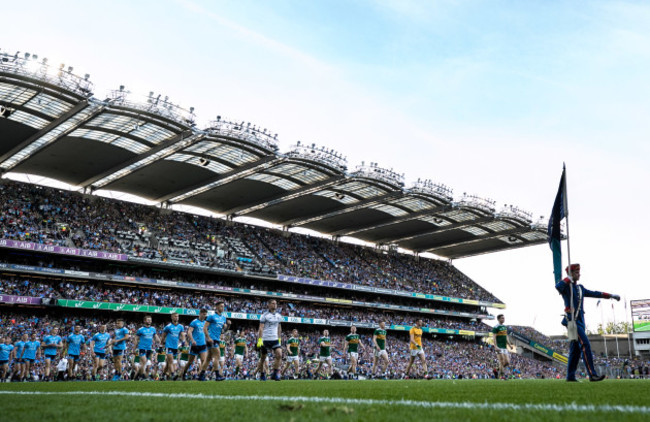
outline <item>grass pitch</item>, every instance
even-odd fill
[[[82,421],[199,421],[203,420],[234,421],[365,421],[456,420],[471,421],[502,420],[549,421],[595,420],[600,421],[650,421],[650,380],[608,380],[598,383],[568,383],[556,380],[437,380],[431,381],[405,380],[401,381],[304,381],[260,382],[256,381],[198,382],[89,382],[0,384],[0,413],[3,420],[38,421],[53,420]]]

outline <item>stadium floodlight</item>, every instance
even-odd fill
[[[330,168],[334,169],[339,172],[345,172],[347,169],[347,161],[341,157],[333,150],[318,146],[313,142],[310,147],[304,146],[299,140],[286,155],[289,158],[295,158],[312,161]]]
[[[3,72],[13,73],[37,79],[40,81],[56,85],[65,89],[81,95],[85,98],[91,97],[92,91],[92,86],[91,82],[72,73],[73,69],[71,65],[66,73],[64,70],[65,64],[60,65],[58,72],[49,65],[47,58],[43,58],[39,63],[39,55],[27,52],[22,54],[18,51],[14,55],[7,52],[0,52],[0,67]]]
[[[366,166],[364,161],[362,163],[350,176],[370,179],[389,184],[403,189],[404,185],[405,175],[397,173],[392,169],[382,168],[377,163],[373,162]]]
[[[523,221],[527,224],[531,224],[533,220],[533,216],[531,212],[526,211],[518,207],[511,205],[504,204],[503,208],[496,215],[497,217],[504,218],[509,218]]]
[[[483,198],[476,195],[469,195],[464,192],[462,197],[456,204],[457,206],[462,207],[468,207],[478,209],[486,212],[494,215],[496,201],[488,198]]]

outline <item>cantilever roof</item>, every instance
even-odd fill
[[[93,190],[106,189],[125,192],[158,202],[192,205],[230,216],[250,216],[288,227],[302,227],[337,236],[350,236],[374,243],[391,244],[415,251],[431,252],[444,257],[457,258],[538,244],[546,241],[546,228],[532,223],[531,215],[512,207],[496,212],[494,202],[469,195],[454,201],[451,189],[426,181],[419,181],[405,188],[404,176],[370,162],[349,172],[344,158],[334,151],[314,145],[296,145],[287,153],[278,152],[277,137],[248,123],[216,119],[208,128],[196,129],[193,114],[153,95],[135,101],[121,88],[102,100],[93,97],[91,82],[62,69],[52,74],[45,63],[38,67],[30,66],[30,59],[0,53],[0,171],[37,174]]]

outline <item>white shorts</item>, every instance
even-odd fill
[[[497,354],[507,356],[509,356],[509,352],[506,348],[500,349],[502,348],[497,347]]]
[[[243,361],[244,356],[239,354],[235,354],[234,357],[235,355],[235,360],[240,363]]]
[[[225,356],[220,356],[219,361],[219,362],[224,363],[225,361]]]
[[[358,360],[358,352],[348,352],[349,355],[351,359],[353,358]]]
[[[300,362],[300,356],[294,356],[290,355],[286,357],[288,362],[293,362],[295,361]]]
[[[375,357],[379,357],[384,356],[387,358],[388,358],[388,355],[386,350],[376,350],[375,348],[374,355]]]
[[[423,349],[411,349],[410,352],[410,356],[413,357],[414,357],[421,354],[423,357],[425,354]]]
[[[329,364],[331,364],[331,356],[319,356],[319,362],[325,362]]]

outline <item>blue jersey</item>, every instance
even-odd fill
[[[110,335],[107,333],[101,333],[97,332],[91,339],[94,343],[93,351],[96,353],[106,353],[106,344],[109,339],[110,339]]]
[[[44,337],[43,342],[43,346],[45,355],[54,355],[57,353],[57,349],[56,345],[60,343],[63,339],[59,336],[48,335]]]
[[[216,313],[209,316],[206,321],[210,323],[208,327],[208,333],[210,338],[214,341],[219,341],[221,336],[222,329],[226,322],[226,317],[222,315]]]
[[[166,348],[174,349],[178,349],[180,340],[180,335],[184,330],[183,325],[170,323],[163,329],[164,334],[166,332],[165,345]]]
[[[85,339],[83,335],[79,334],[72,334],[68,336],[66,340],[68,344],[68,355],[76,356],[80,355],[81,347],[82,344],[85,344]]]
[[[125,337],[129,334],[129,330],[125,327],[120,328],[115,330],[113,346],[113,350],[125,350],[126,348],[126,342]]]
[[[25,342],[21,341],[19,341],[15,343],[16,354],[16,358],[21,360],[23,352],[25,346]]]
[[[152,350],[153,340],[156,333],[156,328],[149,326],[151,327],[142,327],[135,333],[139,338],[138,349],[143,350]]]
[[[25,342],[25,346],[24,351],[23,358],[32,359],[36,359],[36,353],[38,349],[40,346],[40,342],[38,341],[27,341],[29,342]]]
[[[5,343],[1,344],[0,345],[0,361],[8,361],[11,352],[14,348],[14,345],[8,344],[3,344]]]
[[[193,329],[192,333],[192,337],[195,342],[197,346],[202,346],[206,345],[205,335],[203,331],[204,326],[205,322],[198,319],[194,319],[190,324]]]

